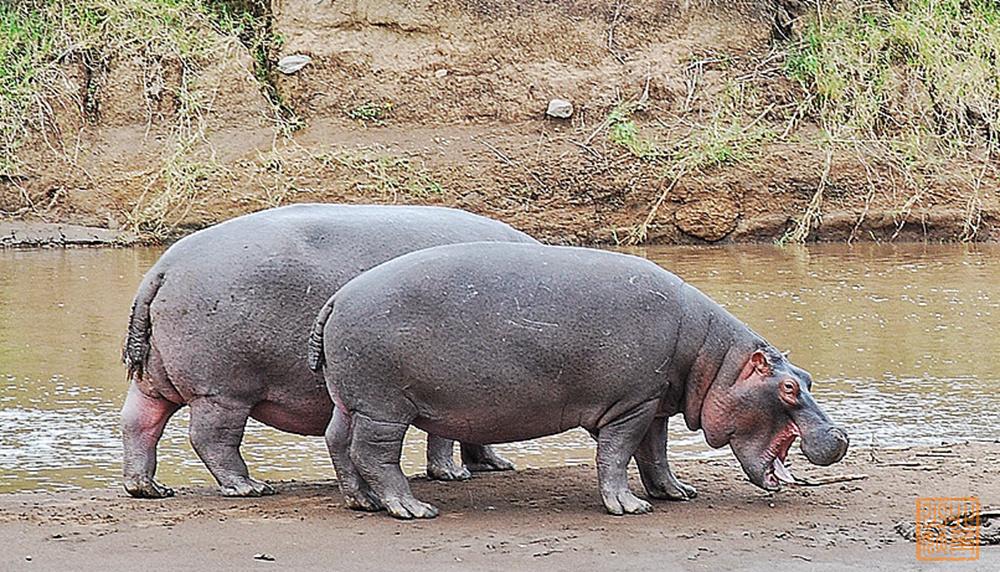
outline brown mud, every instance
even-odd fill
[[[750,242],[779,239],[809,210],[816,222],[807,240],[997,240],[1000,236],[1000,196],[992,172],[956,159],[926,172],[904,172],[859,148],[826,153],[819,144],[815,121],[799,113],[803,90],[775,64],[776,26],[798,2],[742,2],[572,0],[508,2],[493,0],[273,0],[273,32],[283,40],[277,57],[306,53],[313,62],[292,75],[275,74],[277,92],[305,126],[287,135],[253,75],[251,55],[237,41],[202,67],[197,84],[207,103],[178,130],[180,68],[176,62],[120,58],[109,61],[91,106],[54,103],[48,129],[36,133],[20,150],[22,171],[0,181],[0,219],[31,223],[69,223],[112,230],[138,230],[149,238],[165,238],[248,212],[301,201],[448,204],[502,219],[546,241],[560,243],[621,243],[640,238],[636,231],[648,218],[644,241],[654,243]],[[762,131],[748,140],[715,142],[677,178],[661,158],[642,156],[645,143],[673,150],[696,134],[725,130],[733,109],[754,120],[743,122],[744,134]],[[633,151],[609,139],[609,118],[615,108],[630,108],[640,131]],[[568,120],[545,118],[544,110],[552,97],[572,101],[576,113]],[[65,81],[82,93],[89,80],[82,63],[65,62]],[[734,84],[742,95],[730,101]]]
[[[1000,505],[1000,443],[973,443],[941,447],[886,450],[855,448],[841,464],[826,468],[811,467],[796,449],[792,450],[793,468],[800,478],[866,473],[866,479],[814,487],[795,487],[768,495],[748,483],[734,459],[690,461],[675,458],[674,471],[699,489],[699,497],[691,502],[657,502],[652,515],[613,517],[602,512],[593,466],[562,467],[480,475],[460,484],[411,479],[416,495],[441,507],[441,517],[430,521],[400,523],[383,514],[356,513],[344,508],[333,482],[281,482],[277,496],[254,499],[226,499],[207,489],[180,489],[176,497],[160,501],[136,500],[112,490],[0,495],[0,534],[5,540],[0,556],[0,570],[54,569],[147,570],[207,569],[218,570],[270,569],[363,570],[515,569],[716,570],[896,570],[931,569],[996,570],[1000,565],[1000,546],[982,546],[978,561],[963,563],[921,563],[915,559],[915,545],[894,532],[897,521],[913,521],[917,497],[978,497],[984,506]]]

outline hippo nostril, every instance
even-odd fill
[[[808,459],[814,464],[824,466],[838,462],[845,456],[849,445],[849,439],[846,431],[839,427],[831,426],[806,435],[803,439],[802,449]]]
[[[839,427],[833,427],[828,430],[831,439],[836,443],[836,452],[831,463],[838,462],[845,456],[849,446],[849,438],[845,430]]]

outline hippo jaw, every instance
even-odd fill
[[[792,484],[796,482],[794,477],[785,463],[790,449],[796,438],[800,436],[800,431],[794,422],[788,422],[784,428],[774,434],[770,441],[762,448],[752,446],[754,442],[767,441],[756,436],[749,439],[744,439],[734,435],[731,439],[730,444],[731,448],[751,482],[764,490],[773,491],[780,490],[782,483]]]

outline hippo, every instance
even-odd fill
[[[190,441],[226,496],[254,496],[274,493],[272,486],[251,478],[239,450],[248,416],[285,432],[318,436],[326,433],[333,407],[323,378],[306,367],[308,331],[317,311],[340,286],[358,274],[396,256],[435,245],[473,241],[536,242],[533,238],[500,222],[455,209],[436,207],[302,204],[273,209],[240,217],[190,235],[171,246],[144,276],[133,303],[123,355],[131,385],[122,411],[124,489],[134,497],[162,498],[174,492],[154,480],[157,444],[169,417],[185,404],[191,406]],[[507,470],[514,466],[483,445],[462,446],[463,467],[453,462],[451,440],[428,438],[428,475],[440,479],[468,479],[470,470]]]
[[[690,430],[702,429],[711,448],[729,445],[752,483],[770,491],[793,479],[783,462],[795,438],[802,437],[801,448],[810,462],[825,466],[839,461],[847,453],[848,435],[831,421],[811,396],[812,377],[743,323],[691,285],[646,259],[608,251],[529,244],[472,243],[429,248],[393,259],[354,278],[335,293],[319,313],[310,338],[309,365],[323,372],[337,410],[331,423],[333,461],[348,505],[387,511],[396,518],[432,518],[439,509],[414,498],[399,466],[402,439],[410,424],[441,437],[482,444],[527,440],[583,426],[597,441],[596,462],[600,495],[609,514],[648,513],[653,506],[630,491],[625,470],[634,457],[647,495],[653,499],[687,497],[694,491],[671,472],[666,452],[668,418],[680,412]]]

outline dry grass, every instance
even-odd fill
[[[801,82],[811,96],[803,103],[822,129],[819,143],[827,153],[864,149],[864,156],[892,167],[908,187],[910,196],[900,211],[900,219],[921,200],[922,178],[944,168],[952,160],[981,164],[981,173],[969,179],[970,195],[963,240],[975,240],[981,215],[980,184],[986,173],[996,174],[1000,149],[1000,5],[992,0],[903,0],[895,8],[885,3],[839,4],[817,15],[806,27],[800,40],[789,48],[784,65],[789,76]],[[813,199],[798,222],[781,240],[793,242],[804,241],[819,219],[825,175]]]
[[[14,3],[0,3],[0,176],[16,175],[22,168],[16,151],[30,132],[45,133],[53,127],[54,107],[74,109],[88,121],[98,121],[101,81],[111,62],[137,59],[145,63],[146,98],[170,95],[177,102],[176,111],[168,119],[172,133],[162,168],[151,177],[148,186],[127,214],[129,226],[141,236],[158,239],[170,234],[203,194],[206,176],[219,168],[213,159],[203,159],[214,155],[204,139],[205,119],[211,112],[216,92],[225,86],[206,85],[201,76],[206,68],[232,57],[233,50],[242,40],[254,58],[254,73],[273,105],[275,122],[287,129],[295,128],[297,120],[280,102],[270,83],[268,5],[264,0],[25,0]],[[83,64],[88,82],[83,91],[64,78],[66,66]],[[160,61],[180,65],[180,83],[166,81]]]

